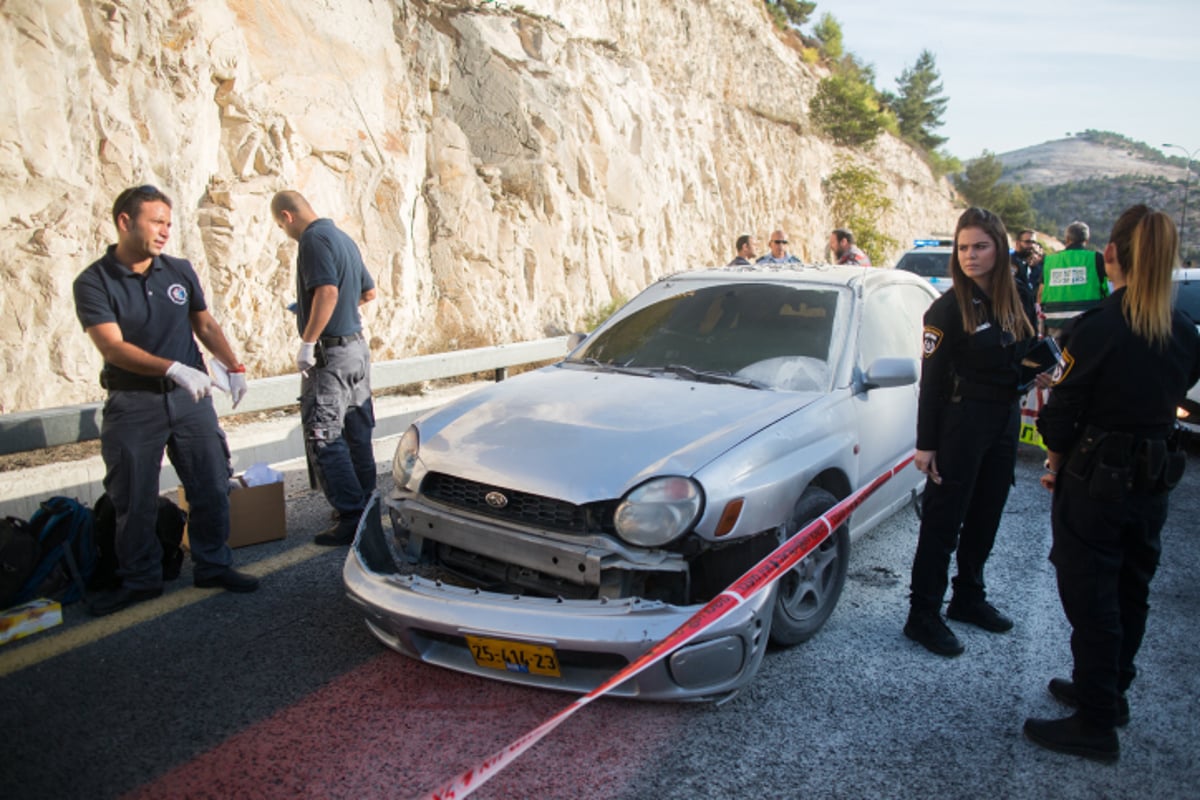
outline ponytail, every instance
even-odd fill
[[[1153,210],[1144,205],[1136,205],[1125,211],[1114,226],[1110,239],[1116,246],[1118,262],[1126,278],[1126,290],[1122,305],[1122,311],[1133,332],[1156,348],[1164,349],[1172,334],[1172,274],[1179,258],[1179,238],[1174,222],[1163,212]]]

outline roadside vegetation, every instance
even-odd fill
[[[898,245],[897,241],[878,230],[877,221],[892,207],[892,202],[883,192],[885,185],[873,170],[856,164],[844,156],[839,156],[836,170],[822,183],[834,219],[839,220],[839,224],[854,231],[856,243],[868,256],[874,264],[882,264]]]
[[[945,94],[934,52],[923,49],[897,79],[895,91],[877,88],[875,70],[847,48],[841,25],[832,13],[817,14],[817,3],[796,0],[762,0],[778,29],[798,38],[804,63],[823,66],[829,74],[822,78],[808,109],[816,130],[840,146],[861,150],[869,149],[884,131],[901,138],[923,156],[936,176],[948,176],[966,204],[988,208],[1000,216],[1010,231],[1031,228],[1060,238],[1067,223],[1079,219],[1093,227],[1092,244],[1103,246],[1103,237],[1121,209],[1139,201],[1168,210],[1180,207],[1185,182],[1131,175],[1098,178],[1093,177],[1052,186],[1025,186],[1004,179],[1005,168],[993,152],[986,151],[964,163],[943,148],[946,138],[938,133],[950,100]],[[896,244],[879,233],[874,224],[890,204],[882,192],[884,183],[875,172],[844,157],[823,184],[835,221],[854,230],[859,244],[877,264]],[[1111,131],[1088,130],[1073,135],[1078,139],[1120,151],[1147,162],[1174,166],[1186,173],[1188,161]],[[1200,226],[1184,230],[1183,258],[1193,258],[1200,249]]]

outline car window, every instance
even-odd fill
[[[829,378],[829,362],[838,312],[845,290],[820,287],[794,287],[764,282],[712,286],[678,294],[637,310],[595,334],[570,361],[594,361],[613,366],[655,368],[678,364],[702,371],[727,373],[748,377],[772,387],[797,390],[825,388]]]
[[[1176,281],[1175,286],[1175,306],[1189,315],[1194,322],[1200,325],[1200,281]]]
[[[910,252],[905,254],[897,264],[896,268],[914,273],[922,277],[949,277],[949,253],[923,252]]]
[[[865,299],[859,341],[858,365],[864,369],[877,359],[883,357],[902,357],[920,359],[924,313],[932,301],[929,294],[914,286],[891,285],[882,287],[870,293]]]

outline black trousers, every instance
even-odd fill
[[[1131,493],[1121,500],[1090,494],[1086,480],[1074,477],[1064,470],[1059,474],[1052,502],[1053,543],[1050,558],[1056,569],[1059,592],[1065,614],[1072,627],[1071,648],[1074,661],[1073,679],[1078,689],[1080,716],[1095,725],[1111,728],[1115,724],[1118,696],[1127,690],[1137,673],[1134,662],[1144,635],[1148,610],[1149,586],[1158,566],[1161,551],[1160,532],[1167,518],[1168,494]]]
[[[992,549],[1004,506],[1013,481],[1020,419],[1018,402],[1005,403],[965,399],[948,405],[941,427],[937,464],[942,484],[927,483],[923,505],[922,521],[912,569],[911,604],[914,610],[940,611],[948,582],[947,576],[951,555],[957,551],[957,574],[953,580],[954,594],[960,602],[971,603],[985,599],[984,565]]]
[[[196,577],[207,577],[223,571],[233,562],[227,542],[230,527],[229,504],[230,452],[209,396],[197,401],[184,389],[176,388],[164,394],[142,391],[110,391],[105,403],[100,440],[106,471],[103,484],[116,512],[115,544],[120,575],[124,588],[144,590],[162,587],[162,549],[156,534],[160,472],[164,447],[185,489],[189,507],[189,542]]]

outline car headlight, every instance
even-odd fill
[[[395,484],[398,488],[405,487],[411,477],[416,464],[419,452],[419,435],[415,426],[410,426],[403,435],[398,444],[392,463],[392,473]]]
[[[629,492],[616,509],[614,519],[616,532],[624,540],[634,545],[650,547],[663,545],[679,537],[688,531],[699,515],[703,502],[703,494],[698,484],[689,478],[677,477],[661,477],[647,481]]]

